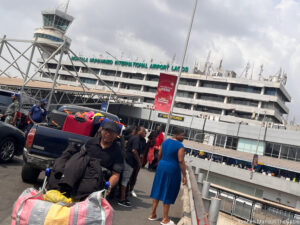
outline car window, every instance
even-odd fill
[[[0,93],[0,106],[7,106],[12,103],[12,101],[9,93],[1,92]]]

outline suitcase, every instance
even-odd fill
[[[62,127],[63,126],[66,119],[68,115],[67,113],[58,111],[59,110],[52,110],[48,115],[47,117],[49,118],[49,123],[54,125],[58,127]]]
[[[62,131],[64,131],[77,134],[86,136],[90,136],[91,131],[92,127],[92,120],[88,119],[80,121],[76,119],[77,118],[73,115],[68,115],[65,121],[63,126]]]

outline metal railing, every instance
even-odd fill
[[[187,183],[189,191],[190,207],[191,219],[192,225],[209,225],[208,218],[208,214],[204,205],[204,203],[202,199],[202,195],[200,192],[194,173],[189,165],[187,165]]]
[[[221,201],[221,205],[220,210],[230,215],[241,219],[253,224],[270,224],[274,225],[285,224],[300,224],[300,210],[290,207],[255,197],[232,190],[215,184],[211,184],[210,192],[209,197],[218,197]]]

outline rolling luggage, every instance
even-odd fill
[[[77,134],[86,136],[90,136],[91,131],[92,127],[92,120],[88,119],[85,119],[81,117],[77,117],[73,115],[68,115],[65,121],[63,126],[62,131],[64,131]]]
[[[58,111],[59,110],[52,110],[48,115],[49,123],[61,128],[63,126],[66,119],[68,115],[67,113]]]

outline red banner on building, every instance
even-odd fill
[[[154,110],[161,111],[167,113],[169,113],[174,95],[175,88],[177,80],[177,76],[161,73],[160,72],[160,76],[159,80],[156,94],[154,104]]]

